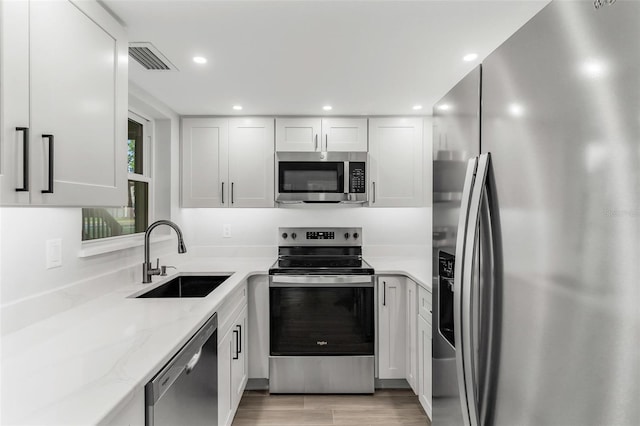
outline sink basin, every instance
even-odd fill
[[[227,280],[230,275],[222,275],[220,276],[180,276],[160,286],[138,296],[135,298],[200,298],[205,297]]]

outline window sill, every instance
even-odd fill
[[[79,258],[85,258],[94,256],[118,251],[130,248],[142,246],[144,245],[144,234],[136,234],[134,235],[116,237],[94,241],[86,241],[81,243],[81,249],[78,255]],[[168,240],[175,237],[171,234],[161,235],[155,237],[151,237],[151,243],[159,242]]]

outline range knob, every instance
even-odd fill
[[[296,239],[297,235],[295,232],[291,234],[291,238],[294,239]]]
[[[344,236],[345,239],[347,239],[351,236],[350,235],[349,233],[345,233]]]
[[[358,233],[354,233],[353,236],[354,239],[356,239],[360,236],[359,235]]]
[[[283,239],[287,239],[288,235],[286,232],[284,233],[282,233],[282,237]]]

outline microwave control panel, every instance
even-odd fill
[[[366,183],[365,162],[349,162],[349,193],[366,193]]]

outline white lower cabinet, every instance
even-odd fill
[[[429,309],[428,317],[418,314],[418,343],[418,394],[419,400],[429,417],[432,418],[432,380],[433,376],[432,371],[432,336],[431,309]],[[428,294],[430,302],[430,293],[423,289],[420,289],[420,297],[422,298]]]
[[[418,385],[417,381],[418,371],[417,359],[418,355],[417,346],[417,327],[418,323],[417,306],[417,284],[411,280],[406,279],[406,301],[407,305],[406,310],[406,379],[414,393],[418,394]]]
[[[406,297],[403,277],[395,276],[378,276],[378,379],[405,379],[405,363],[406,315],[405,311],[406,303]]]
[[[248,379],[247,332],[248,319],[246,303],[239,314],[238,313],[223,337],[219,339],[218,348],[218,424],[222,426],[231,425],[236,411],[241,399]]]

